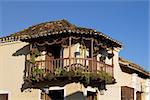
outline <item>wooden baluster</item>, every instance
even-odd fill
[[[75,64],[75,60],[76,59],[72,58],[72,64]],[[73,67],[72,65],[72,69],[75,70],[76,70],[74,65]]]
[[[25,65],[25,78],[29,77],[28,76],[28,70],[29,64],[26,60]]]
[[[66,64],[66,60],[64,58],[62,61],[62,67],[65,68]]]
[[[100,65],[101,71],[104,71],[104,67],[101,61]]]
[[[106,73],[106,64],[104,64],[104,70]]]
[[[57,58],[55,61],[55,69],[57,69]]]
[[[54,66],[52,68],[54,69],[52,70],[54,73],[55,67],[55,60],[54,58],[52,63],[54,63],[52,65]]]
[[[89,58],[88,61],[87,72],[89,72],[90,60]]]
[[[46,70],[48,74],[49,72],[49,67],[50,63],[49,60],[45,61],[47,62]]]
[[[31,76],[31,68],[32,66],[31,63],[28,69],[28,74],[30,78]]]
[[[62,66],[64,69],[65,65],[65,59],[62,59]]]
[[[97,58],[95,62],[96,62],[96,74],[97,72]]]
[[[58,59],[58,67],[61,68],[60,65],[60,59]]]
[[[88,71],[89,61],[89,59],[87,59],[86,62],[86,73]]]
[[[61,60],[57,59],[57,68],[60,68],[59,63],[59,61]]]
[[[69,69],[71,69],[71,37],[69,37]]]
[[[54,69],[53,66],[54,68],[53,61],[55,60],[50,60],[51,64],[50,62],[51,65],[50,70],[53,74],[54,71]]]
[[[97,73],[99,69],[99,61],[97,61]]]
[[[29,77],[31,77],[31,67],[32,67],[31,63],[29,64],[28,73]],[[29,49],[32,50],[32,44],[33,43],[29,44]],[[31,59],[31,54],[30,57]]]
[[[86,72],[86,59],[84,59],[84,72]]]
[[[49,62],[49,74],[51,71],[52,63],[50,59]]]
[[[25,66],[24,73],[24,77],[27,78],[27,56],[25,54]]]
[[[81,59],[81,62],[84,67],[83,59]]]
[[[57,69],[57,59],[55,59],[55,69]]]
[[[27,64],[27,71],[26,69],[27,73],[27,76],[29,76],[29,72],[30,64],[31,63]]]
[[[47,60],[44,61],[40,64],[44,65],[42,66],[42,70],[45,71],[43,72],[47,74],[47,68],[48,66],[47,67],[45,63],[47,63],[47,66],[48,64]]]
[[[62,65],[62,57],[60,60],[60,67],[63,68]]]
[[[51,60],[49,60],[49,68],[48,69],[50,74],[51,69],[51,65],[52,67],[51,63],[52,65]]]
[[[58,67],[57,58],[56,61],[56,70]]]
[[[60,59],[58,59],[57,61],[58,65],[57,63],[59,69],[60,67]]]
[[[67,59],[65,59],[65,65],[64,65],[66,68],[67,71],[67,65],[68,67],[67,63]]]
[[[49,72],[49,60],[45,60],[45,61],[47,64],[47,66],[45,66],[46,72],[47,75]]]
[[[57,69],[57,59],[55,59],[55,69]]]

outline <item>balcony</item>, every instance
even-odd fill
[[[68,83],[74,82],[78,82],[82,83],[85,87],[90,85],[91,86],[105,89],[105,84],[110,84],[114,82],[113,73],[113,68],[112,66],[100,61],[92,60],[92,58],[59,58],[57,59],[52,59],[48,60],[36,61],[33,63],[26,61],[25,77],[25,81],[32,83],[32,86],[30,83],[30,88],[41,88],[47,86],[63,86]],[[104,83],[100,85],[99,85],[100,83]]]
[[[74,34],[64,33],[66,34],[47,37],[46,37],[35,39],[30,39],[26,41],[29,42],[29,46],[28,53],[25,57],[26,62],[25,64],[24,79],[24,83],[22,86],[22,91],[29,88],[34,88],[41,89],[41,90],[46,87],[57,86],[64,86],[67,84],[72,83],[74,82],[83,84],[85,87],[89,86],[96,87],[100,90],[102,90],[106,89],[106,84],[111,84],[115,82],[115,80],[113,76],[113,62],[114,64],[113,56],[114,56],[113,52],[113,48],[111,45],[104,43],[97,38],[93,37],[94,36],[82,35],[81,37],[76,34]],[[104,58],[110,59],[108,60],[109,64],[108,65]],[[35,54],[37,50],[39,53]],[[34,56],[34,61],[33,59]],[[102,57],[103,59],[100,58]]]

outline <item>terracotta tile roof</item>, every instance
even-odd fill
[[[44,35],[44,32],[54,32],[64,30],[69,30],[70,28],[70,30],[75,28],[76,26],[69,23],[68,21],[64,20],[57,20],[59,21],[55,21],[47,22],[35,25],[23,30],[23,31],[18,32],[14,34],[11,34],[11,36],[15,36],[26,35],[33,35],[36,34],[34,35],[41,33],[42,31]]]
[[[10,41],[12,40],[27,39],[39,37],[50,35],[57,34],[59,34],[67,32],[71,33],[84,34],[92,34],[101,36],[107,39],[115,44],[120,47],[122,47],[122,43],[121,43],[118,41],[113,39],[101,32],[98,32],[95,30],[87,28],[79,27],[70,23],[66,20],[63,19],[63,20],[54,21],[42,23],[37,25],[32,26],[19,32],[15,33],[5,37],[0,38],[0,43],[3,42]]]
[[[119,62],[120,66],[123,66],[129,68],[129,69],[137,71],[149,77],[150,79],[150,72],[149,72],[145,70],[140,66],[139,65],[132,62],[124,59],[120,57],[119,58]]]

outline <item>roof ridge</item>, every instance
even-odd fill
[[[18,33],[19,33],[32,28],[38,26],[43,25],[49,23],[54,23],[63,22],[67,23],[71,25],[74,25],[72,24],[68,21],[65,19],[61,19],[59,20],[51,21],[47,21],[37,24],[31,25],[28,27],[20,31],[12,33],[13,34],[8,35],[9,36],[14,36],[12,35]],[[8,36],[3,36],[6,37]]]

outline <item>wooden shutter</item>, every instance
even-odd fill
[[[134,100],[134,89],[126,86],[122,86],[121,89],[121,100]]]
[[[136,100],[142,100],[141,97],[141,92],[137,91],[136,94]]]

